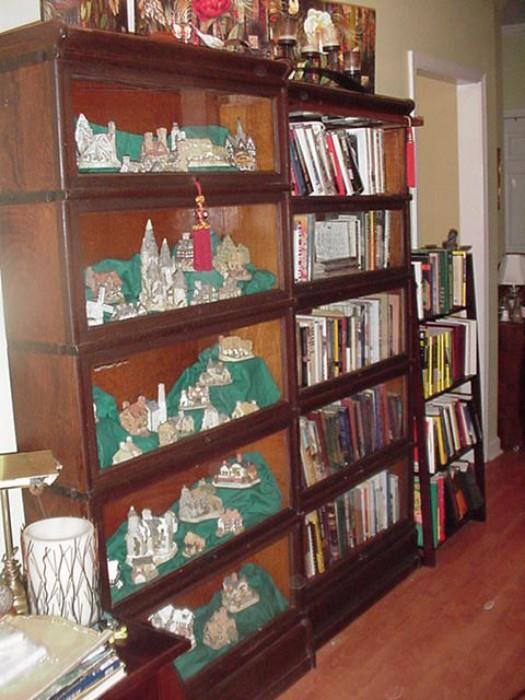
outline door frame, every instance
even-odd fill
[[[489,350],[489,254],[488,164],[486,115],[487,111],[486,88],[486,76],[482,72],[409,50],[408,62],[409,95],[417,104],[416,79],[418,75],[455,83],[457,92],[459,205],[459,230],[462,243],[471,246],[476,284],[476,299],[478,322],[483,433],[489,438],[485,441],[485,459],[491,459],[501,452],[499,438],[488,436],[489,374],[488,368]],[[411,239],[413,247],[417,245],[418,235],[417,187],[411,203]],[[415,142],[417,165],[417,128]]]

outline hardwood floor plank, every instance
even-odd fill
[[[515,700],[525,698],[525,452],[507,452],[487,466],[487,523],[471,522],[439,548],[436,568],[420,568],[318,651],[316,667],[291,688],[280,696],[279,700]]]

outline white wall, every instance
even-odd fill
[[[0,290],[0,453],[7,453],[16,451],[16,442],[14,428],[6,345],[3,303]],[[39,0],[19,0],[15,3],[11,0],[0,0],[0,31],[4,31],[20,25],[26,24],[40,19],[40,5]],[[23,513],[21,495],[18,490],[11,490],[9,495],[11,504],[13,537],[15,545],[19,546],[19,537],[23,521]],[[0,559],[4,552],[4,537],[0,522],[1,537],[0,542]]]
[[[4,31],[21,25],[36,21],[40,19],[40,0],[0,0],[0,31]]]

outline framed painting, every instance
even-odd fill
[[[271,58],[287,58],[297,66],[296,77],[302,78],[306,62],[316,53],[318,65],[349,76],[367,92],[374,92],[375,64],[375,10],[357,5],[319,0],[134,0],[134,24],[136,33],[163,36],[170,36],[185,43],[234,50],[255,52]]]
[[[41,15],[43,20],[59,20],[69,24],[85,28],[96,29],[119,32],[128,32],[127,0],[41,0]]]

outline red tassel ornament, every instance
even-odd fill
[[[406,155],[406,175],[407,187],[412,188],[416,188],[415,156],[413,128],[411,126],[407,128]]]
[[[211,239],[211,230],[207,220],[208,218],[208,211],[204,208],[205,200],[199,180],[193,179],[198,193],[195,199],[196,205],[195,212],[195,223],[192,228],[192,232],[194,255],[193,265],[195,271],[211,271],[213,267],[212,263],[213,261]]]

